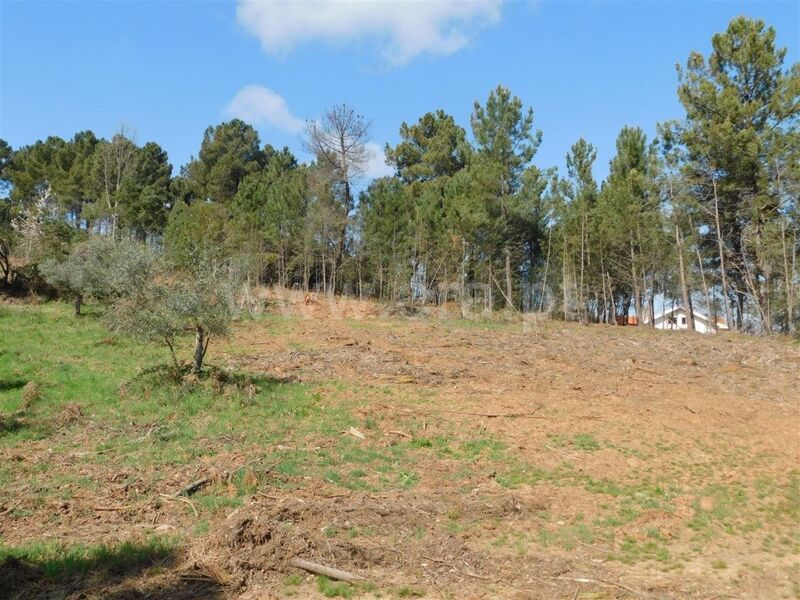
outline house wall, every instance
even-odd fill
[[[689,327],[686,325],[681,325],[680,323],[676,323],[664,318],[661,318],[656,320],[654,327],[661,330],[684,330]]]
[[[668,330],[688,330],[688,319],[686,314],[681,312],[675,312],[672,316],[675,322],[663,317],[656,320],[655,325],[655,329]],[[704,319],[695,316],[695,331],[702,333],[713,333],[714,331]]]
[[[701,319],[695,318],[695,330],[702,333],[712,333],[713,331],[709,326],[706,321]]]

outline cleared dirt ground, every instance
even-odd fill
[[[54,537],[63,541],[125,540],[146,530],[181,535],[184,545],[170,561],[113,585],[87,577],[71,588],[28,587],[37,593],[75,597],[172,597],[273,598],[331,595],[449,598],[800,598],[800,352],[795,341],[722,334],[713,336],[513,318],[507,320],[457,319],[455,311],[406,316],[367,302],[321,300],[307,305],[300,295],[270,296],[272,317],[238,325],[232,339],[212,352],[215,365],[317,389],[317,401],[347,408],[352,417],[341,430],[308,432],[275,442],[265,460],[264,448],[217,438],[206,440],[210,453],[170,466],[120,467],[115,458],[83,460],[76,453],[52,456],[53,439],[33,440],[2,448],[0,462],[18,464],[0,504],[0,532],[7,545]],[[44,461],[62,474],[101,481],[64,502],[30,503],[30,510],[12,515],[30,492],[31,473]],[[242,502],[209,506],[199,503],[207,488],[181,502],[163,497],[199,477],[209,477],[221,497],[232,472],[254,478]],[[367,577],[372,584],[339,590],[319,584],[287,564],[295,555]],[[347,443],[347,457],[327,470],[275,469],[283,452],[318,458],[340,443]],[[77,448],[113,435],[102,424],[84,416],[57,434]],[[6,576],[29,582],[37,574],[6,566]],[[149,445],[148,428],[138,424],[128,435]],[[133,501],[129,474],[134,471],[138,487]]]

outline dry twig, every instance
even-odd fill
[[[399,430],[391,430],[386,432],[386,435],[392,434],[396,435],[410,439],[414,439],[412,438],[414,437],[409,434]]]

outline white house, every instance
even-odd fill
[[[678,306],[665,311],[655,316],[654,321],[654,326],[656,329],[669,330],[684,330],[688,329],[688,311],[682,306]],[[727,331],[730,327],[722,320],[718,319],[715,327],[713,319],[694,309],[693,313],[695,324],[695,330],[702,333],[714,333],[717,331]]]

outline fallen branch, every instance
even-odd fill
[[[181,489],[173,495],[173,497],[190,496],[203,487],[211,483],[212,479],[211,477],[204,477],[193,482]],[[256,460],[251,461],[229,472],[223,472],[220,478],[223,479],[227,479],[244,469],[254,464],[262,462],[265,459],[261,458]],[[271,470],[276,465],[273,465],[266,470]]]
[[[206,485],[211,482],[211,478],[206,477],[195,481],[181,489],[172,496],[174,497],[189,496],[193,494]],[[162,496],[168,496],[163,494],[162,494]]]
[[[366,581],[364,577],[324,565],[295,557],[290,560],[290,564],[295,567],[318,575],[322,575],[332,579],[338,580],[350,583],[356,583]]]
[[[651,374],[657,375],[661,377],[665,377],[667,376],[663,373],[658,371],[636,366],[638,367],[634,367],[634,369],[640,371]]]
[[[348,431],[344,432],[345,433],[351,435],[356,438],[362,440],[364,440],[366,436],[360,431],[354,427],[350,427]]]
[[[391,430],[386,432],[386,435],[392,434],[396,435],[410,439],[413,439],[413,436],[409,434],[399,430]]]

